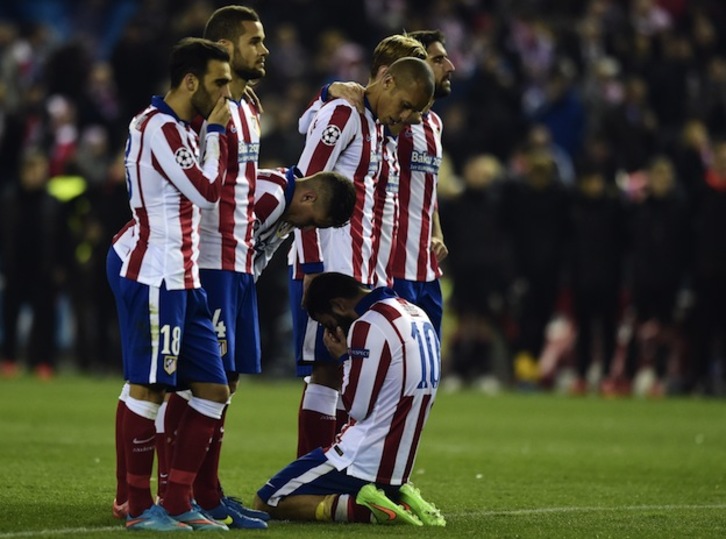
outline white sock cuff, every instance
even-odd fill
[[[333,521],[338,522],[349,522],[348,506],[350,495],[344,494],[340,494],[338,498],[335,511],[332,516]]]
[[[160,405],[149,401],[141,400],[128,396],[125,402],[127,409],[140,416],[150,420],[155,421],[159,411]]]
[[[177,391],[176,394],[180,397],[184,399],[189,402],[192,399],[193,395],[191,390],[183,390],[181,391]]]
[[[335,416],[337,407],[338,397],[338,391],[329,387],[317,384],[308,384],[305,390],[305,394],[303,398],[302,410],[314,411],[323,415],[331,416]]]
[[[189,406],[201,414],[214,419],[221,419],[226,403],[220,403],[192,396],[191,400],[189,402]]]
[[[165,432],[164,423],[165,414],[167,406],[167,402],[165,400],[160,406],[155,421],[155,427],[157,434],[162,434]]]
[[[130,384],[127,382],[125,382],[120,393],[119,398],[120,401],[124,402],[128,399],[130,390]]]
[[[337,402],[336,409],[337,410],[345,411],[346,409],[344,405],[343,400],[342,393],[339,393]]]

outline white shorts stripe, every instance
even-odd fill
[[[159,349],[160,330],[159,326],[160,288],[155,286],[149,286],[149,309],[151,348],[151,357],[149,379],[149,383],[153,384],[157,382],[157,361]]]
[[[291,494],[301,486],[310,483],[320,477],[334,470],[334,466],[327,461],[313,468],[308,470],[300,476],[293,478],[272,494],[267,502],[268,505],[276,507],[281,499]]]

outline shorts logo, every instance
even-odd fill
[[[177,356],[164,356],[164,369],[167,374],[171,375],[175,373],[177,369]]]
[[[328,125],[323,131],[321,138],[321,141],[325,144],[329,146],[334,146],[339,139],[341,135],[341,131],[339,127],[335,125]]]
[[[175,155],[175,159],[178,165],[183,169],[188,169],[194,167],[195,160],[194,156],[188,148],[184,147],[181,147],[176,150]]]
[[[222,339],[218,341],[219,345],[220,352],[220,356],[225,356],[227,353],[228,348],[226,339]]]
[[[369,357],[369,350],[367,349],[354,349],[350,348],[348,353],[351,358],[354,357],[358,357],[365,358]]]

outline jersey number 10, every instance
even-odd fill
[[[417,324],[412,324],[412,337],[417,341],[419,349],[419,355],[421,363],[421,379],[417,387],[420,388],[428,388],[430,383],[430,388],[437,388],[440,377],[440,350],[439,341],[435,330],[429,322],[422,323],[423,328],[420,332]]]

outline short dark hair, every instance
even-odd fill
[[[217,9],[210,17],[205,26],[203,34],[204,38],[214,41],[218,41],[222,39],[235,40],[243,33],[243,22],[247,21],[256,22],[261,21],[256,11],[249,7],[237,5],[229,5]]]
[[[396,81],[397,85],[402,84],[403,86],[414,85],[420,85],[425,92],[429,95],[433,95],[435,87],[435,80],[432,70],[424,60],[412,57],[405,57],[397,60],[390,65],[388,72]]]
[[[430,45],[434,43],[439,42],[443,45],[445,45],[445,36],[441,31],[437,29],[438,30],[427,30],[415,31],[407,33],[406,35],[420,42],[424,47],[427,51]]]
[[[317,180],[329,211],[328,212],[333,227],[340,227],[345,225],[350,219],[354,209],[356,201],[356,191],[353,182],[340,173],[332,171],[319,172]]]
[[[331,303],[333,299],[342,298],[349,299],[357,297],[360,293],[367,290],[364,286],[350,276],[335,272],[328,272],[317,275],[310,283],[304,297],[303,307],[312,319],[318,320],[321,315],[332,314],[332,308]]]
[[[172,88],[177,88],[188,73],[194,74],[197,78],[202,79],[208,68],[209,61],[214,60],[229,62],[231,58],[225,48],[209,40],[201,38],[188,37],[182,39],[173,47],[170,58],[169,66],[170,84]]]

